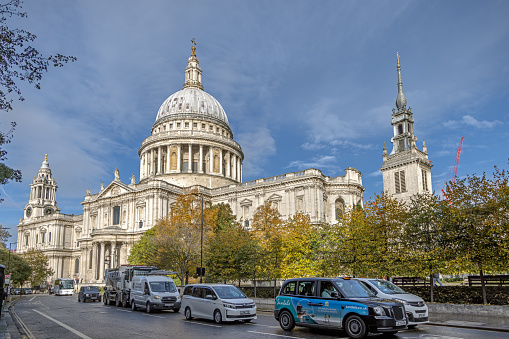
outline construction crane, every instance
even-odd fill
[[[456,156],[455,162],[454,164],[452,177],[450,181],[451,183],[451,193],[453,192],[454,188],[454,184],[456,180],[457,173],[460,157],[462,148],[462,144],[464,139],[464,137],[462,137],[457,151]],[[442,191],[443,198],[449,200],[443,188]],[[444,184],[447,185],[447,182]]]

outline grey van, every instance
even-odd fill
[[[145,309],[147,313],[157,310],[172,310],[175,312],[179,312],[181,303],[180,294],[174,282],[170,277],[164,276],[135,276],[132,281],[131,298],[130,302],[133,310],[136,310],[141,307]]]

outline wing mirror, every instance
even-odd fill
[[[333,291],[330,293],[332,298],[337,298],[339,297],[339,293],[337,291]]]
[[[207,295],[206,294],[205,299],[214,300],[217,298],[212,295]]]

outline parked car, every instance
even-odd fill
[[[87,302],[88,300],[95,301],[101,301],[101,295],[98,287],[96,286],[81,286],[78,295],[78,302],[82,301],[83,302]]]
[[[15,288],[11,290],[11,294],[16,295],[20,295],[21,291],[21,289],[19,288]]]
[[[211,319],[216,323],[220,323],[224,321],[239,321],[248,322],[257,318],[256,313],[256,306],[252,299],[248,299],[243,292],[233,285],[223,284],[191,284],[184,287],[181,310],[188,321],[194,317],[198,318]]]
[[[385,333],[390,335],[406,328],[407,321],[403,304],[392,300],[377,298],[362,282],[346,278],[294,278],[284,282],[276,299],[274,315],[283,330],[290,331],[296,326],[338,329],[345,330],[348,336],[352,338],[364,338],[370,333]]]
[[[390,299],[403,303],[405,306],[408,322],[407,326],[410,328],[414,328],[419,324],[428,323],[428,308],[423,299],[415,295],[406,292],[398,286],[387,280],[364,278],[356,278],[356,280],[360,281],[364,284],[374,293],[379,297]]]
[[[130,295],[131,300],[130,301],[132,309],[135,310],[139,307],[145,308],[146,312],[149,313],[155,310],[172,310],[175,312],[179,312],[181,304],[180,294],[172,278],[166,276],[150,275],[148,276],[134,276],[132,282],[132,287]]]
[[[27,294],[31,294],[33,293],[31,288],[23,288],[22,293],[22,294],[29,295]]]

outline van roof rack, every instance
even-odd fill
[[[175,272],[164,270],[153,270],[148,273],[148,275],[174,275],[178,273],[176,272]]]

